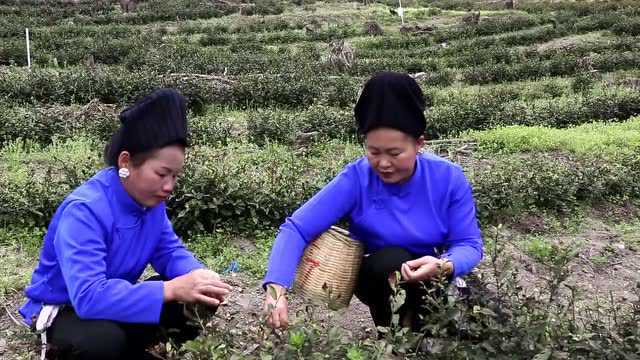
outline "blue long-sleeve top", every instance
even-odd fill
[[[167,216],[164,202],[152,208],[144,208],[131,198],[122,185],[115,168],[110,167],[100,171],[66,197],[55,213],[46,233],[38,264],[26,289],[27,302],[19,309],[26,323],[30,324],[43,305],[71,304],[81,319],[101,319],[137,323],[158,323],[163,304],[164,283],[160,281],[137,282],[149,262],[157,272],[165,278],[171,279],[203,266],[183,245],[175,233]]]
[[[290,288],[294,280],[296,268],[306,246],[314,239],[340,219],[347,218],[351,237],[364,243],[365,253],[372,253],[384,247],[399,246],[419,256],[431,255],[449,259],[454,265],[454,276],[462,276],[471,271],[483,257],[483,245],[470,184],[459,166],[433,154],[418,154],[414,174],[406,182],[399,184],[386,184],[375,172],[365,156],[348,164],[336,177],[286,219],[280,228],[271,252],[264,284],[275,283]],[[441,247],[445,252],[437,254]]]

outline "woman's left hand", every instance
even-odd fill
[[[447,276],[453,272],[453,265],[449,260],[445,260],[429,256],[425,256],[420,258],[403,263],[401,267],[401,273],[404,280],[408,282],[414,282],[430,280],[435,277],[444,275]]]

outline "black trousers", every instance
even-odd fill
[[[390,274],[400,270],[401,265],[405,262],[418,257],[401,247],[388,247],[363,258],[355,291],[356,297],[362,302],[369,307],[370,312],[376,326],[388,327],[391,323],[392,313],[390,298],[393,292],[388,280]],[[418,332],[422,326],[418,315],[427,315],[428,311],[424,306],[424,298],[428,291],[423,283],[401,284],[401,286],[406,292],[406,301],[399,310],[400,319],[404,318],[407,314],[411,314],[411,329]]]
[[[199,335],[200,328],[189,323],[189,319],[185,314],[185,306],[180,303],[164,303],[162,310],[159,324],[146,324],[128,323],[106,320],[86,320],[80,319],[73,308],[69,305],[64,306],[59,312],[51,326],[47,330],[47,338],[49,346],[47,353],[47,359],[85,359],[104,360],[127,359],[144,359],[153,358],[145,351],[148,347],[169,338],[178,344],[194,339]],[[146,281],[159,280],[159,277],[153,277]]]
[[[163,339],[163,333],[167,333],[178,343],[193,339],[199,335],[199,328],[187,323],[187,318],[183,313],[184,305],[176,303],[168,303],[163,306],[160,324],[145,324],[125,323],[107,320],[81,320],[71,306],[66,306],[59,312],[52,325],[47,331],[47,339],[50,346],[47,355],[47,359],[94,359],[98,360],[127,359],[147,359],[146,348],[157,343]]]

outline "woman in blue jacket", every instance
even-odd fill
[[[355,107],[355,117],[359,133],[364,136],[366,155],[349,164],[328,184],[291,215],[280,228],[272,249],[264,284],[273,290],[266,293],[265,308],[269,313],[268,321],[275,327],[286,327],[288,322],[286,291],[291,287],[299,260],[306,246],[319,235],[342,218],[348,219],[350,235],[364,244],[366,253],[361,266],[355,295],[369,307],[376,326],[389,326],[392,314],[389,299],[393,274],[398,270],[407,284],[407,299],[400,311],[403,322],[416,330],[420,328],[417,314],[423,312],[421,284],[438,275],[457,277],[467,274],[480,260],[483,254],[481,233],[478,226],[471,187],[459,166],[437,156],[419,152],[423,146],[426,123],[424,115],[425,101],[419,85],[407,74],[384,72],[374,76],[366,83]],[[274,290],[278,297],[271,297]]]
[[[26,292],[27,302],[19,309],[26,322],[42,334],[44,347],[47,341],[61,358],[82,359],[137,359],[146,357],[145,347],[157,340],[155,335],[161,326],[182,330],[182,340],[197,336],[186,323],[182,303],[199,303],[214,307],[221,303],[231,289],[212,271],[208,270],[186,249],[175,233],[166,212],[165,201],[173,189],[184,164],[187,135],[186,103],[182,95],[172,89],[162,89],[154,92],[120,114],[121,125],[105,150],[105,161],[108,165],[66,197],[55,213],[46,233],[39,261]],[[160,276],[156,281],[137,281],[149,263]]]

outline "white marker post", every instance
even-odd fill
[[[27,55],[28,69],[30,70],[31,65],[30,52],[30,47],[29,32],[28,28],[25,29],[26,37],[26,43]]]
[[[401,0],[397,0],[399,1],[399,6],[397,10],[398,15],[401,17],[401,24],[404,25],[404,8],[402,6]]]

